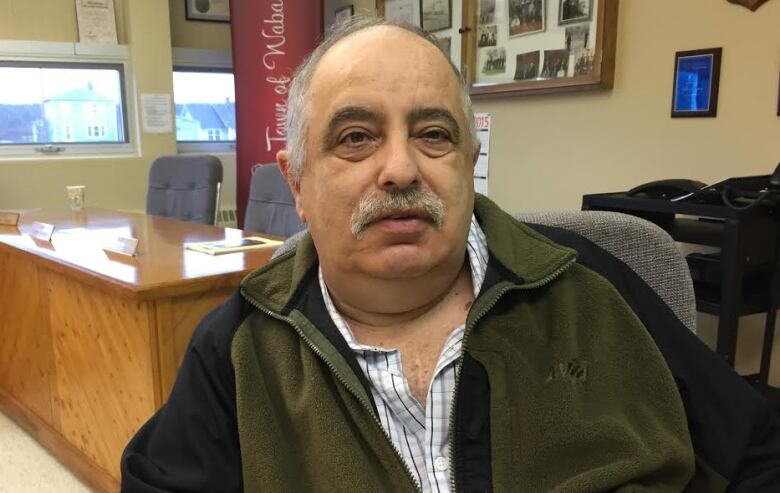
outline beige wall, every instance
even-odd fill
[[[709,183],[728,176],[771,172],[780,159],[780,118],[776,116],[780,65],[780,1],[769,1],[755,13],[722,0],[622,0],[620,5],[615,88],[610,91],[552,96],[501,98],[476,101],[475,110],[492,113],[490,195],[508,210],[578,208],[584,193],[622,190],[653,178],[690,177]],[[675,51],[723,46],[723,62],[717,118],[691,119],[671,119],[670,110]]]
[[[112,157],[93,156],[81,157],[48,156],[19,159],[0,159],[0,208],[22,208],[64,206],[64,187],[69,184],[86,184],[88,205],[130,210],[144,210],[148,168],[153,157],[176,152],[175,136],[171,134],[143,134],[130,117],[128,132],[139,145],[135,154]],[[171,46],[210,49],[230,49],[230,29],[227,23],[185,21],[184,1],[172,0],[167,3],[161,0],[114,0],[119,43],[129,45],[131,73],[126,82],[129,90],[128,111],[136,115],[138,111],[138,96],[142,93],[172,93],[171,63]],[[0,39],[78,42],[75,6],[73,0],[0,0]],[[219,153],[224,169],[222,204],[226,207],[235,207],[235,153]]]
[[[127,131],[138,144],[138,153],[108,158],[52,156],[42,158],[0,159],[0,208],[27,208],[65,205],[64,186],[71,184],[83,184],[87,186],[87,204],[95,206],[123,209],[144,209],[148,164],[154,156],[176,152],[173,134],[144,134],[131,123]],[[131,76],[126,80],[129,90],[128,109],[130,113],[137,113],[137,95],[141,93],[172,93],[170,39],[167,4],[158,0],[115,0],[118,33],[130,49]],[[60,0],[0,0],[0,9],[4,14],[0,19],[0,39],[44,40],[49,41],[77,41],[77,35],[74,2]]]
[[[580,208],[582,194],[623,190],[654,178],[689,177],[712,183],[728,176],[770,173],[780,160],[780,117],[776,116],[778,101],[778,75],[780,71],[780,0],[770,1],[755,12],[722,0],[621,0],[620,6],[615,87],[610,91],[552,96],[501,98],[476,101],[475,110],[492,113],[489,189],[491,197],[509,211]],[[674,58],[675,51],[723,46],[718,118],[690,119],[671,119],[670,112]],[[736,365],[744,372],[757,371],[764,316],[755,316],[742,319]],[[714,345],[716,318],[704,315],[700,316],[700,333],[707,342]],[[776,338],[771,383],[780,386],[780,338]]]
[[[171,46],[191,48],[231,50],[231,43],[230,24],[221,22],[191,21],[185,19],[185,0],[169,0],[171,42]]]
[[[78,41],[78,30],[76,20],[76,13],[75,2],[64,0],[0,0],[0,39],[11,39],[73,42]],[[123,0],[114,0],[117,23],[118,39],[120,43],[126,42],[124,23]]]

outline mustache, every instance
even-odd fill
[[[359,241],[368,225],[384,217],[406,210],[413,209],[417,212],[422,211],[438,230],[443,227],[444,211],[444,203],[436,194],[429,190],[420,188],[410,188],[388,193],[371,193],[363,196],[354,211],[351,218],[351,232]]]

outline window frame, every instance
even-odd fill
[[[230,50],[212,50],[188,48],[173,48],[173,60],[172,77],[174,72],[196,72],[227,73],[234,74],[232,60],[232,54]],[[182,153],[234,153],[236,149],[236,141],[181,141],[177,139],[177,152]],[[173,96],[175,108],[175,91]],[[174,120],[176,116],[174,111]]]
[[[135,120],[129,83],[131,76],[129,65],[129,51],[126,45],[101,45],[60,42],[0,40],[0,67],[29,67],[81,69],[103,69],[118,70],[122,110],[124,141],[118,142],[55,142],[48,144],[34,143],[12,144],[4,144],[0,146],[0,160],[7,160],[11,158],[27,158],[32,157],[50,159],[98,155],[130,155],[136,153],[137,142],[136,129],[132,124]]]

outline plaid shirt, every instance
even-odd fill
[[[400,353],[397,349],[387,349],[362,345],[356,341],[350,327],[333,305],[320,268],[319,281],[327,309],[333,321],[355,355],[369,382],[381,423],[410,470],[424,491],[440,493],[449,491],[449,415],[455,388],[455,381],[465,328],[464,324],[454,328],[444,345],[437,362],[427,396],[427,403],[424,410],[413,396],[402,368]],[[488,255],[486,239],[473,214],[466,244],[475,298],[482,285],[487,267]]]

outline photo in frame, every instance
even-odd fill
[[[527,35],[545,31],[546,2],[542,0],[508,0],[508,10],[509,32],[510,37]]]
[[[350,5],[343,6],[335,9],[334,14],[334,24],[342,24],[346,22],[349,22],[354,14],[354,6],[350,4]]]
[[[478,39],[478,47],[497,46],[497,25],[484,25],[479,27]]]
[[[544,60],[542,70],[540,77],[544,79],[553,79],[566,77],[568,73],[569,54],[568,50],[563,49],[561,50],[544,50]]]
[[[540,51],[535,51],[516,55],[516,67],[514,79],[517,80],[531,80],[536,79],[539,75]]]
[[[426,31],[431,32],[451,28],[452,26],[452,17],[451,0],[420,0],[421,27]]]
[[[378,15],[391,22],[403,22],[418,26],[420,25],[420,18],[418,8],[420,4],[418,0],[376,0],[376,6]]]
[[[185,0],[185,16],[187,20],[218,22],[230,22],[229,0]]]
[[[671,117],[715,117],[717,113],[719,83],[722,48],[713,48],[698,50],[683,51],[675,53],[675,62]]]
[[[485,62],[481,71],[485,74],[493,74],[504,73],[506,70],[506,53],[505,48],[501,47],[496,48],[489,48]]]
[[[452,55],[451,50],[451,37],[447,36],[447,37],[436,37],[436,43],[440,48],[447,56],[449,59]]]
[[[496,0],[481,0],[479,8],[479,18],[478,23],[479,25],[494,24],[495,22],[495,8]]]
[[[592,52],[589,48],[588,43],[590,35],[590,25],[586,23],[565,27],[566,48],[571,56],[574,65],[569,64],[569,70],[568,74],[571,76],[585,75],[590,73],[593,68],[592,60],[593,56]]]
[[[559,0],[559,15],[558,24],[563,25],[591,21],[593,6],[593,0]]]

